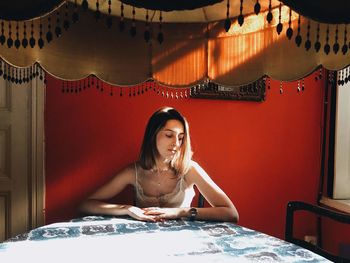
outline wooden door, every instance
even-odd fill
[[[16,235],[27,231],[32,228],[43,224],[44,209],[43,202],[43,181],[44,177],[43,172],[43,131],[44,95],[45,85],[39,78],[35,78],[27,83],[19,85],[9,82],[0,77],[0,241],[4,240]]]

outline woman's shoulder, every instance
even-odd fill
[[[136,170],[137,168],[137,162],[134,162],[127,165],[120,169],[116,176],[122,176],[131,178],[131,179],[135,177]]]
[[[191,159],[190,165],[188,171],[185,175],[185,177],[187,180],[192,182],[193,181],[195,177],[200,176],[204,170],[203,169],[196,161],[192,160]]]
[[[203,170],[203,169],[196,161],[192,160],[190,162],[189,172],[197,172],[201,170]]]
[[[134,172],[138,164],[136,163],[138,162],[133,162],[131,163],[130,163],[123,167],[120,171],[123,172]]]
[[[201,165],[194,161],[192,161],[191,164],[191,166],[188,173],[186,175],[186,180],[189,184],[193,184],[198,185],[196,184],[201,184],[204,182],[212,182],[212,180],[208,174],[201,166]]]

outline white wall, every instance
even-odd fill
[[[350,81],[345,84],[337,88],[337,103],[336,120],[335,143],[335,164],[334,179],[333,198],[338,199],[350,199]],[[343,77],[347,70],[348,69],[344,69],[338,76],[339,78],[342,74]]]

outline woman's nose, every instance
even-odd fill
[[[179,147],[180,145],[180,140],[176,138],[173,142],[173,146]]]

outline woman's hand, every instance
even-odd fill
[[[127,209],[127,214],[131,217],[138,220],[143,221],[145,221],[156,222],[157,220],[156,216],[151,214],[146,214],[144,210],[140,208],[133,206],[129,206],[125,209]]]
[[[143,208],[144,214],[145,215],[151,216],[155,218],[157,221],[161,221],[167,219],[175,219],[184,216],[184,209],[182,208],[165,208],[153,207],[149,207],[147,208]]]

